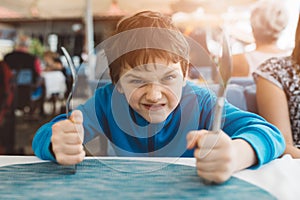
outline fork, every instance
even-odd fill
[[[70,115],[71,105],[70,107],[71,100],[73,96],[74,90],[75,92],[75,88],[77,81],[77,75],[76,71],[75,66],[67,50],[63,47],[61,47],[61,49],[67,61],[68,65],[70,68],[73,81],[72,82],[72,87],[70,93],[68,95],[66,102],[66,117],[69,118],[70,116]],[[77,166],[75,163],[74,167],[71,172],[73,174],[75,174],[77,170]]]

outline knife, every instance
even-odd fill
[[[232,61],[228,37],[225,32],[226,31],[223,31],[222,42],[222,53],[218,63],[218,70],[221,76],[220,78],[219,87],[217,98],[217,101],[215,106],[214,115],[214,119],[212,127],[212,131],[217,132],[221,129],[221,125],[223,109],[225,98],[225,93],[228,82],[231,76],[232,70]]]

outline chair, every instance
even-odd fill
[[[189,68],[189,77],[192,79],[197,79],[202,82],[205,82],[212,83],[214,79],[214,75],[213,68],[212,66],[205,66],[197,67],[193,66]]]
[[[33,89],[33,78],[32,71],[29,69],[20,69],[22,70],[14,71],[15,77],[16,88],[15,95],[15,100],[16,98],[15,105],[15,109],[18,109],[22,110],[26,108],[24,107],[30,107],[31,105],[31,96]]]
[[[229,81],[229,84],[236,84],[244,87],[255,84],[253,77],[231,77]]]
[[[248,111],[258,114],[258,111],[256,97],[256,85],[254,84],[252,85],[246,86],[244,90],[245,95],[247,104]]]
[[[15,70],[13,71],[14,75],[14,81],[16,86],[15,88],[14,97],[15,95],[14,109],[22,110],[24,112],[30,112],[32,115],[38,103],[39,107],[40,105],[40,111],[43,115],[43,111],[44,95],[45,97],[44,92],[45,90],[43,81],[39,81],[42,82],[38,88],[35,82],[34,84],[33,72],[29,69],[21,69],[19,70]]]
[[[225,96],[228,102],[241,109],[246,111],[247,109],[247,101],[244,92],[244,87],[241,86],[236,84],[228,84],[227,89],[226,87],[226,92]],[[218,84],[208,84],[208,88],[212,90],[215,94],[218,94],[218,92],[220,85]]]
[[[254,80],[253,77],[233,77],[229,80],[229,84],[236,84],[241,86],[244,87],[244,95],[246,99],[247,109],[249,111],[258,114],[257,104],[256,99],[256,85]]]
[[[246,111],[248,110],[247,101],[247,100],[244,93],[244,87],[241,86],[236,84],[228,84],[227,88],[226,89],[226,97],[228,101],[228,102],[241,109]]]

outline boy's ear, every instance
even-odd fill
[[[186,82],[188,78],[189,66],[188,66],[184,76],[184,79],[183,86],[186,86]]]
[[[186,86],[187,78],[187,76],[184,76],[183,85],[183,87]]]
[[[124,92],[124,91],[120,83],[119,82],[116,86],[117,89],[119,93],[123,94]]]

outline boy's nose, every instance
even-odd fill
[[[146,100],[153,102],[156,102],[162,98],[161,86],[151,83],[153,84],[148,84],[146,90],[147,88],[146,95]]]

